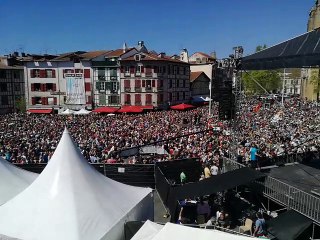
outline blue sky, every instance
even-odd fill
[[[182,48],[187,48],[190,53],[200,51],[208,53],[216,51],[219,58],[228,56],[232,51],[232,47],[242,45],[246,54],[252,53],[257,45],[266,44],[270,46],[306,32],[308,14],[315,1],[311,0],[156,0],[36,0],[21,1],[17,0],[0,0],[0,55],[7,54],[16,50],[31,53],[57,53],[81,50],[97,50],[121,48],[124,41],[130,46],[135,45],[139,40],[143,40],[149,50],[163,51],[169,54],[179,53]]]

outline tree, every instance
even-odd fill
[[[314,68],[316,69],[311,69],[310,80],[310,82],[313,86],[313,90],[314,92],[317,96],[317,101],[319,100],[320,84],[320,72],[318,68]]]
[[[275,92],[281,85],[281,79],[277,71],[259,70],[261,71],[252,71],[243,74],[243,81],[246,93],[250,95],[251,94],[265,94],[265,93],[264,88],[269,92]],[[263,89],[255,82],[258,82],[264,89]]]
[[[260,70],[258,71],[251,71],[247,73],[247,72],[243,74],[243,82],[245,90],[246,93],[250,95],[251,94],[263,94],[266,92],[255,82],[257,82],[265,89],[269,92],[274,92],[280,87],[281,83],[281,79],[277,71]],[[262,51],[263,50],[267,48],[266,44],[262,45],[258,45],[256,48],[256,52]]]
[[[19,97],[21,98],[17,98],[15,102],[15,108],[20,112],[24,112],[22,113],[26,112],[26,101],[24,97]]]

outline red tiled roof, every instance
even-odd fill
[[[213,58],[211,56],[205,53],[201,52],[195,52],[194,54],[198,53],[199,54],[204,55],[202,56],[209,58]]]
[[[44,114],[48,114],[52,113],[52,109],[29,109],[28,112],[31,113]]]
[[[205,73],[203,71],[199,71],[197,72],[191,72],[190,75],[190,82],[192,82],[198,78],[202,73]]]
[[[107,53],[106,56],[109,57],[120,57],[123,53],[124,55],[123,49],[115,49],[117,50],[113,50]],[[133,49],[134,48],[129,48],[125,51],[127,52]]]
[[[99,50],[97,51],[92,51],[81,54],[79,56],[84,59],[88,59],[89,60],[99,56],[107,53],[111,51],[109,50]]]
[[[170,58],[172,57],[167,56],[159,57],[158,55],[151,53],[143,53],[140,55],[144,55],[144,57],[141,57],[141,61],[165,61],[181,63],[188,64],[188,63],[178,60]],[[131,56],[129,57],[121,60],[124,61],[135,61],[135,57],[133,56]]]

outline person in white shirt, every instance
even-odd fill
[[[219,169],[216,165],[215,163],[214,165],[212,165],[210,169],[211,173],[211,175],[218,175],[218,173]]]

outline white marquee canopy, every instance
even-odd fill
[[[38,174],[27,171],[19,168],[10,163],[1,157],[0,158],[0,206],[21,192],[27,187],[35,180],[38,175]]]
[[[123,184],[107,178],[95,170],[83,157],[66,129],[51,159],[46,167],[36,180],[24,191],[0,207],[0,234],[18,239],[47,240],[81,240],[109,239],[116,240],[124,239],[124,221],[135,221],[153,219],[153,198],[151,189],[135,187]]]
[[[196,239],[207,240],[250,240],[257,239],[250,236],[238,235],[210,229],[202,229],[185,226],[171,223],[167,223],[163,226],[159,224],[154,223],[147,221],[139,230],[131,240],[165,240],[169,239],[180,240],[192,240]]]

